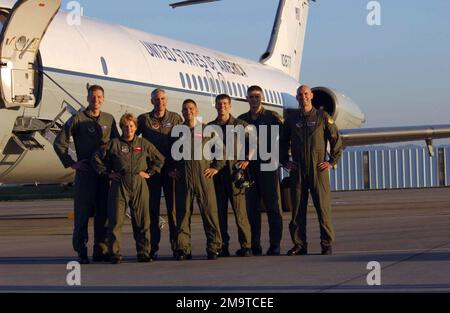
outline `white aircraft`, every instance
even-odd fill
[[[98,84],[104,86],[106,99],[103,110],[113,114],[118,120],[125,111],[139,114],[150,110],[149,97],[153,88],[162,88],[168,91],[170,102],[169,109],[179,112],[182,99],[193,98],[198,102],[204,121],[212,120],[216,113],[213,106],[214,96],[220,93],[228,93],[233,99],[233,113],[237,115],[248,110],[245,95],[248,86],[256,84],[264,88],[265,106],[282,113],[291,108],[298,108],[295,93],[298,86],[309,4],[308,0],[280,0],[269,46],[259,61],[253,61],[121,26],[114,25],[83,17],[79,26],[68,23],[68,14],[59,10],[61,0],[0,0],[0,96],[0,183],[63,183],[73,181],[73,170],[63,168],[52,147],[55,135],[70,115],[85,107],[86,92],[89,85]],[[315,102],[332,115],[341,131],[346,146],[397,141],[425,139],[430,146],[432,138],[450,137],[450,125],[414,127],[350,130],[361,126],[365,120],[364,114],[349,98],[329,88],[314,87]],[[172,5],[177,6],[218,0],[186,1]]]

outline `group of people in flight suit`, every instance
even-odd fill
[[[194,100],[188,99],[182,103],[182,115],[167,110],[168,98],[164,89],[154,89],[151,95],[152,111],[136,117],[129,113],[124,114],[119,121],[120,135],[113,116],[100,110],[106,93],[101,86],[94,85],[88,88],[88,107],[70,118],[55,139],[54,148],[64,167],[76,170],[75,181],[73,248],[77,253],[81,264],[90,263],[87,250],[89,217],[94,216],[94,241],[92,261],[99,262],[121,263],[121,230],[129,206],[138,262],[149,262],[157,258],[161,234],[159,224],[161,192],[163,191],[167,209],[170,243],[174,258],[179,261],[192,259],[191,244],[191,220],[194,199],[197,200],[207,241],[206,246],[207,258],[211,260],[229,256],[228,209],[230,202],[234,213],[240,246],[235,255],[243,257],[263,254],[261,242],[261,213],[264,207],[268,217],[270,245],[265,255],[279,255],[283,227],[280,203],[279,170],[260,170],[266,161],[259,154],[259,149],[252,150],[235,146],[233,158],[210,158],[202,153],[199,157],[194,157],[194,145],[182,145],[179,153],[187,153],[192,157],[179,159],[172,155],[174,144],[184,140],[200,143],[203,148],[219,139],[225,144],[230,133],[225,130],[227,126],[255,126],[257,138],[261,126],[269,126],[269,132],[263,134],[271,137],[270,126],[279,126],[279,162],[290,172],[290,186],[292,205],[292,217],[289,228],[294,245],[286,255],[307,255],[306,216],[309,192],[312,198],[319,220],[322,254],[331,254],[334,235],[331,218],[329,170],[337,164],[342,151],[342,143],[334,120],[325,111],[314,108],[312,104],[313,93],[307,85],[300,86],[297,91],[299,110],[290,113],[284,122],[279,113],[263,108],[264,92],[258,85],[249,87],[246,95],[250,110],[236,118],[231,115],[232,98],[225,94],[217,95],[215,102],[217,117],[207,125],[198,123],[199,109]],[[222,129],[222,137],[202,131],[211,124]],[[189,135],[173,133],[174,126],[184,125]],[[73,159],[69,151],[73,140],[77,159]],[[243,181],[243,177],[250,177],[251,183]],[[237,157],[244,150],[245,159]],[[276,148],[268,145],[269,151]]]

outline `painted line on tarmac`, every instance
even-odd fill
[[[440,244],[428,249],[424,250],[420,250],[419,252],[392,263],[381,268],[382,271],[413,259],[420,256],[428,253],[432,251],[441,249],[445,247],[446,246],[450,245],[450,241],[446,241],[448,242],[442,243]],[[340,283],[328,286],[317,291],[319,293],[330,291],[334,289],[340,289],[345,285],[353,281],[363,278],[367,276],[367,275],[366,271],[362,274],[354,277],[341,282]]]

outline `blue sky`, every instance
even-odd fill
[[[348,95],[361,107],[367,118],[366,127],[439,124],[450,124],[450,0],[381,0],[381,26],[368,26],[366,22],[368,0],[319,0],[311,5],[302,69],[302,82],[310,85],[331,87]],[[173,1],[157,0],[146,1],[130,0],[126,2],[117,0],[80,0],[86,15],[110,22],[117,23],[149,32],[201,45],[255,60],[266,50],[279,0],[231,0],[173,10],[167,5]],[[63,0],[63,8],[70,1]]]

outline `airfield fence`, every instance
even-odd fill
[[[336,191],[359,190],[394,189],[416,188],[439,187],[449,186],[450,168],[450,146],[433,147],[434,156],[430,157],[426,147],[410,145],[412,146],[390,147],[369,147],[349,148],[344,151],[341,159],[336,169],[330,172],[330,176],[331,190]]]

